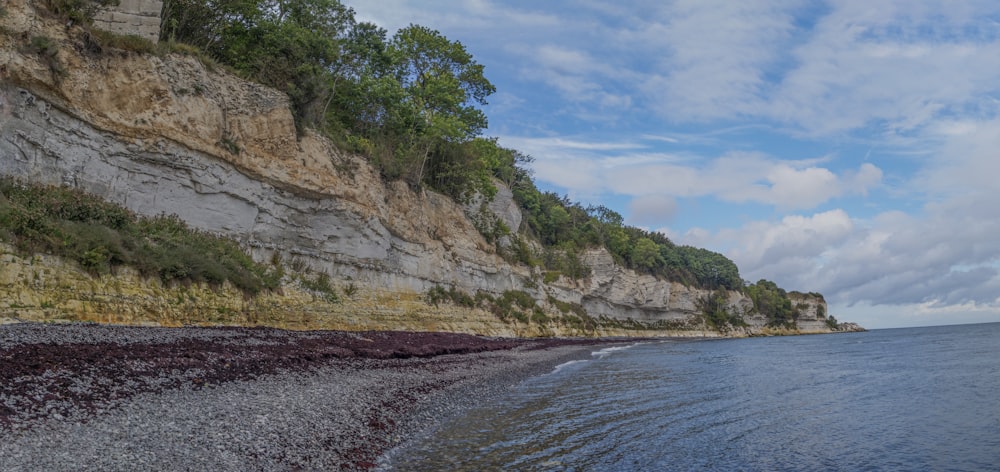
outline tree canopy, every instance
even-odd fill
[[[491,193],[495,162],[484,161],[491,141],[477,142],[487,125],[486,115],[480,108],[496,89],[484,75],[484,69],[460,42],[449,40],[436,30],[412,24],[390,37],[385,30],[373,24],[357,21],[352,10],[336,0],[165,0],[162,39],[195,45],[216,60],[249,78],[285,91],[290,97],[299,131],[309,126],[323,131],[346,147],[368,155],[387,179],[404,179],[414,186],[425,185],[463,201],[478,193]]]

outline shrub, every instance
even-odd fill
[[[37,55],[48,67],[53,77],[57,80],[66,75],[66,70],[58,56],[59,50],[58,44],[53,40],[45,36],[33,36],[27,46],[28,51]]]
[[[94,16],[100,8],[110,6],[115,6],[119,4],[119,0],[43,0],[41,3],[52,13],[71,22],[86,25],[92,23]]]
[[[302,287],[313,292],[317,292],[328,302],[333,303],[337,303],[340,301],[339,297],[331,284],[330,278],[328,274],[324,272],[320,272],[314,279],[302,278],[300,281]]]
[[[165,282],[179,280],[220,285],[227,281],[249,295],[277,288],[283,275],[281,268],[271,268],[256,263],[234,241],[192,229],[175,216],[140,218],[123,208],[77,190],[61,187],[24,185],[9,179],[0,179],[0,237],[25,252],[44,252],[76,261],[85,269],[94,273],[105,273],[119,265],[134,266],[143,276],[158,276]]]
[[[550,323],[551,319],[541,308],[536,306],[532,311],[531,320],[539,324],[543,324]]]
[[[548,302],[557,308],[562,313],[569,313],[571,312],[579,316],[586,316],[586,310],[581,304],[561,301],[551,296],[548,297]]]
[[[427,291],[424,298],[426,302],[437,307],[442,302],[449,302],[456,305],[472,308],[478,305],[478,296],[474,298],[463,292],[453,287],[446,290],[441,285],[436,285]]]
[[[118,34],[98,29],[94,29],[89,32],[88,39],[93,42],[98,49],[110,48],[139,53],[159,55],[167,50],[159,47],[156,43],[137,35],[126,35]]]
[[[523,309],[528,309],[534,307],[536,303],[535,299],[531,295],[526,292],[518,290],[509,290],[502,293],[501,300],[511,303],[511,302]]]

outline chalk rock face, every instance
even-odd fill
[[[243,243],[259,261],[280,259],[385,292],[421,293],[438,284],[472,293],[524,290],[544,301],[548,298],[581,304],[591,316],[654,322],[682,322],[703,327],[697,302],[709,292],[622,268],[605,249],[585,251],[583,258],[593,275],[576,281],[563,277],[546,285],[532,268],[507,263],[476,229],[469,215],[484,209],[515,232],[523,219],[511,192],[501,184],[493,201],[462,206],[431,191],[414,191],[401,182],[385,183],[365,159],[339,151],[327,140],[309,131],[298,138],[286,95],[206,67],[193,57],[172,54],[161,57],[116,51],[93,56],[68,35],[64,26],[41,17],[27,0],[12,0],[0,24],[8,34],[0,36],[0,133],[0,174],[38,183],[71,186],[105,198],[144,215],[175,214],[194,227],[231,237]],[[25,35],[45,35],[60,43],[59,59],[67,72],[58,77],[42,59],[19,48],[13,38]],[[752,303],[743,295],[733,291],[728,297],[734,313],[749,313]],[[812,307],[811,320],[819,319]]]
[[[591,268],[591,276],[580,284],[583,297],[581,303],[591,314],[613,318],[631,318],[644,321],[665,320],[683,320],[697,314],[694,303],[685,287],[644,274],[638,274],[615,263],[612,255],[605,249],[586,251],[582,258],[584,263]]]
[[[828,309],[826,302],[820,294],[805,294],[797,292],[792,292],[788,294],[794,311],[795,309],[798,313],[798,319],[795,321],[799,329],[804,332],[829,332],[831,328],[826,324]]]
[[[505,225],[507,229],[513,233],[517,231],[521,224],[522,220],[522,214],[511,190],[500,182],[495,180],[497,191],[495,196],[490,200],[486,201],[481,195],[477,195],[471,202],[463,207],[465,213],[469,218],[474,220],[478,218],[494,218]]]
[[[117,34],[138,36],[154,42],[158,40],[160,34],[162,0],[120,0],[118,4],[98,11],[94,18],[94,25],[100,28]]]

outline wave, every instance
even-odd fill
[[[636,343],[631,345],[623,346],[617,346],[605,348],[591,353],[592,356],[598,358],[604,358],[616,352],[626,350],[645,343]]]
[[[551,373],[557,373],[568,366],[580,363],[589,362],[589,360],[573,360],[557,365]]]
[[[591,356],[598,359],[602,359],[616,352],[622,351],[646,343],[636,343],[629,345],[608,347],[592,352]],[[590,359],[578,359],[576,360],[572,360],[558,365],[553,368],[552,374],[557,373],[566,368],[572,365],[580,363],[590,362]]]

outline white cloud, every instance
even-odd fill
[[[1000,310],[995,306],[971,303],[967,303],[945,306],[936,306],[930,303],[909,304],[893,306],[879,305],[872,305],[868,303],[851,304],[833,303],[829,305],[829,313],[842,321],[851,321],[856,322],[869,329],[890,328],[905,326],[925,326],[947,324],[960,324],[994,322],[1000,317]]]
[[[357,20],[374,22],[389,31],[390,36],[396,31],[410,24],[417,24],[440,30],[452,39],[465,42],[464,37],[474,36],[484,31],[495,31],[501,27],[528,33],[550,31],[565,22],[560,15],[537,11],[526,11],[487,0],[469,0],[457,3],[449,0],[422,0],[418,2],[407,0],[348,1],[344,4],[355,9]]]
[[[975,103],[984,95],[996,90],[1000,74],[994,59],[1000,51],[995,35],[984,38],[980,31],[996,29],[981,12],[975,13],[970,2],[938,2],[915,4],[911,2],[887,2],[873,9],[869,2],[858,0],[831,3],[832,10],[819,21],[809,33],[808,40],[792,51],[791,57],[797,63],[785,73],[779,85],[769,98],[764,115],[779,119],[814,134],[826,134],[860,129],[870,124],[883,123],[885,130],[895,133],[906,132],[931,124],[943,115]]]
[[[823,264],[820,260],[830,248],[843,244],[854,232],[854,224],[844,210],[832,210],[807,217],[796,215],[787,216],[776,222],[757,221],[748,223],[739,229],[725,229],[714,235],[703,230],[693,230],[681,235],[674,235],[675,239],[686,244],[711,247],[716,246],[733,246],[727,255],[737,263],[745,277],[750,279],[796,277],[803,269],[810,270],[815,266]]]
[[[939,308],[955,305],[980,308],[985,311],[1000,312],[1000,238],[1000,208],[993,204],[997,196],[985,194],[965,195],[926,205],[922,216],[913,216],[897,211],[887,212],[866,221],[852,220],[842,209],[806,216],[787,216],[776,222],[757,221],[735,228],[711,232],[700,230],[671,235],[677,241],[689,244],[731,248],[727,253],[739,266],[744,277],[753,280],[764,278],[775,280],[782,286],[825,293],[831,302],[843,304],[865,303],[871,305],[916,305]]]
[[[647,195],[632,199],[628,206],[629,210],[626,216],[626,220],[628,224],[640,226],[653,226],[666,224],[673,218],[677,210],[677,204],[675,200],[669,196],[659,195]]]
[[[939,123],[931,130],[941,141],[939,158],[932,162],[920,172],[914,183],[917,188],[933,194],[948,194],[978,192],[997,192],[997,178],[1000,174],[1000,119],[984,120],[967,119],[946,121]]]
[[[661,113],[677,121],[730,118],[734,115],[754,115],[764,104],[762,97],[768,87],[766,75],[781,57],[781,46],[787,42],[794,28],[794,18],[790,13],[797,2],[780,1],[774,2],[748,1],[743,2],[683,0],[665,4],[658,17],[644,24],[641,30],[635,32],[635,46],[647,50],[656,67],[639,85],[646,96],[651,97]]]
[[[384,0],[375,7],[358,1],[359,18],[378,22],[392,31],[413,22],[440,29],[453,39],[479,42],[507,62],[487,65],[521,70],[521,79],[550,88],[563,96],[570,114],[589,121],[606,121],[640,106],[677,122],[730,121],[743,118],[764,119],[813,136],[846,134],[873,125],[890,134],[909,134],[970,106],[980,106],[984,97],[1000,91],[1000,69],[994,65],[1000,51],[995,19],[998,9],[996,3],[968,1],[931,2],[887,1],[873,9],[868,0],[845,0],[826,4],[827,11],[819,12],[816,3],[797,0],[631,2],[626,5],[554,2],[518,7],[482,0],[467,2]]]
[[[808,209],[838,197],[855,194],[862,195],[881,184],[882,170],[869,163],[864,163],[858,169],[836,173],[827,168],[817,166],[821,160],[782,161],[761,153],[733,152],[713,159],[658,153],[642,153],[643,145],[626,142],[591,142],[561,138],[529,138],[503,137],[500,142],[531,154],[537,159],[533,167],[536,179],[565,188],[572,194],[583,192],[593,194],[609,193],[636,197],[654,195],[671,198],[712,196],[724,201],[736,203],[762,203],[782,209]]]
[[[614,91],[609,85],[626,78],[631,73],[605,61],[606,58],[596,58],[579,45],[572,47],[550,44],[539,45],[524,43],[512,48],[526,61],[521,69],[521,77],[527,81],[539,81],[558,91],[568,103],[595,105],[601,108],[611,108],[620,112],[632,106],[632,96]]]

